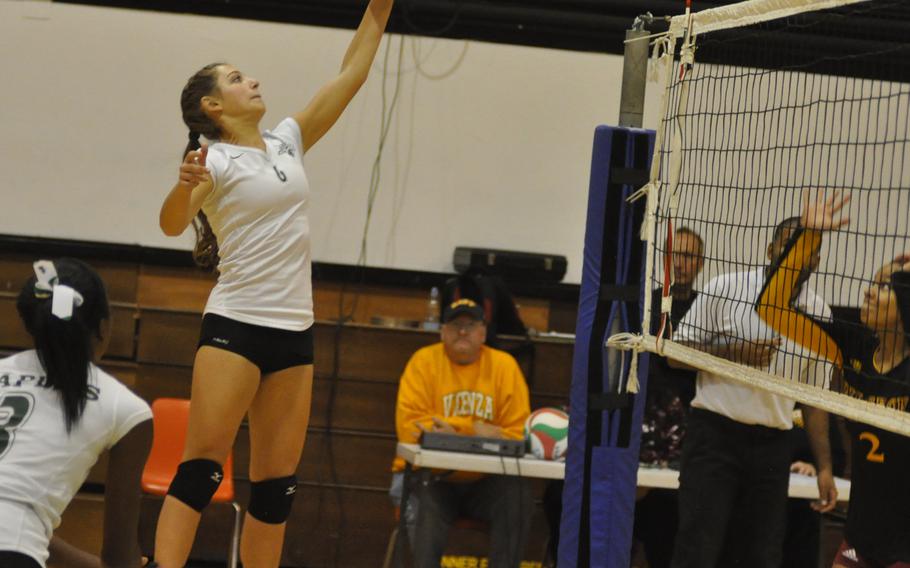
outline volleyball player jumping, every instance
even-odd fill
[[[802,215],[802,227],[793,235],[778,265],[773,267],[757,306],[759,316],[777,331],[835,364],[841,375],[841,390],[850,396],[905,411],[910,400],[910,255],[902,255],[886,263],[877,271],[865,292],[860,312],[862,328],[842,322],[829,323],[816,321],[789,306],[789,299],[800,270],[820,246],[823,232],[846,225],[849,221],[840,211],[849,198],[835,194],[828,198],[807,199]],[[910,484],[906,478],[910,469],[910,438],[867,424],[849,422],[852,444],[852,488],[845,537],[834,563],[834,568],[910,568]]]
[[[190,78],[182,93],[181,105],[190,140],[176,185],[165,198],[159,221],[166,235],[179,235],[193,222],[197,229],[196,261],[218,268],[219,278],[207,302],[194,368],[187,444],[184,458],[163,505],[156,536],[155,557],[161,568],[181,568],[188,558],[201,513],[220,483],[223,465],[245,413],[249,420],[251,493],[241,541],[241,560],[247,568],[277,567],[297,482],[294,475],[302,453],[309,417],[313,375],[312,302],[308,184],[302,157],[331,128],[366,80],[389,18],[394,0],[371,0],[342,62],[341,72],[318,91],[303,111],[281,121],[273,130],[261,132],[259,123],[266,110],[257,81],[229,64],[209,64]],[[208,147],[200,145],[200,135],[212,143]]]

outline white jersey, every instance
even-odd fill
[[[218,240],[220,260],[218,281],[209,298],[205,311],[246,323],[295,331],[308,329],[314,322],[311,280],[310,232],[308,217],[309,185],[303,166],[303,151],[300,131],[295,119],[286,118],[274,130],[263,133],[266,150],[217,142],[209,147],[207,162],[215,186],[202,207]]]
[[[720,345],[732,339],[755,341],[769,341],[779,336],[759,318],[754,308],[765,281],[765,270],[761,268],[749,272],[729,273],[714,277],[699,295],[673,334],[673,341],[696,343],[706,345]],[[696,394],[691,406],[720,414],[744,424],[760,425],[787,430],[793,427],[794,401],[705,371],[699,371],[697,375]],[[785,338],[766,371],[791,380],[827,388],[833,368],[830,363],[819,361],[805,349]],[[831,319],[831,312],[825,301],[804,285],[797,301],[801,310],[819,319]]]
[[[113,446],[136,425],[151,418],[151,411],[146,403],[113,377],[93,365],[89,385],[89,396],[84,412],[69,434],[66,430],[63,407],[58,391],[45,386],[44,372],[35,351],[26,351],[0,361],[0,527],[0,550],[15,551],[31,556],[43,566],[48,556],[47,548],[54,529],[59,525],[62,513],[82,484],[101,453]]]

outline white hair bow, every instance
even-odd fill
[[[59,319],[66,320],[71,319],[74,308],[83,305],[84,297],[72,287],[58,283],[58,276],[53,262],[45,260],[35,261],[33,267],[36,275],[35,296],[42,299],[52,297],[52,314]]]

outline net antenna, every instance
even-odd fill
[[[769,243],[778,223],[799,214],[805,192],[843,190],[851,192],[850,227],[826,234],[818,268],[807,284],[831,306],[857,307],[878,266],[910,248],[910,133],[910,50],[903,27],[894,20],[907,20],[910,8],[899,0],[751,0],[697,12],[689,11],[672,18],[668,32],[654,37],[650,72],[661,78],[663,93],[649,183],[629,199],[648,197],[642,238],[647,241],[642,335],[617,334],[608,341],[611,347],[657,353],[720,376],[894,432],[910,435],[910,415],[901,408],[888,408],[839,393],[837,381],[809,381],[783,372],[776,374],[708,354],[671,338],[674,232],[682,224],[697,231],[704,239],[705,266],[702,283],[718,275],[761,269],[768,266]],[[784,341],[777,355],[821,365],[826,363],[816,352]],[[661,289],[660,306],[651,306],[651,288]],[[650,327],[652,309],[660,312],[659,326]],[[838,310],[834,318],[847,318],[842,311]]]

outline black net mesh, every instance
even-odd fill
[[[778,247],[771,247],[778,225],[801,214],[805,193],[845,191],[853,198],[846,208],[851,224],[825,234],[815,270],[804,269],[808,278],[789,306],[837,328],[843,338],[874,351],[876,338],[859,319],[864,296],[882,266],[910,248],[910,45],[902,28],[910,15],[910,2],[881,0],[797,15],[754,25],[701,34],[695,38],[694,65],[686,68],[676,60],[666,92],[666,113],[660,124],[663,142],[656,156],[660,166],[650,288],[662,287],[673,270],[668,254],[668,226],[689,228],[704,240],[704,267],[695,285],[702,297],[686,316],[674,341],[693,344],[760,346],[780,340],[775,362],[762,368],[781,378],[904,410],[907,402],[888,402],[850,391],[833,368],[856,361],[830,362],[818,337],[814,345],[793,341],[768,327],[755,331],[755,306],[769,270],[793,231],[780,230]],[[885,376],[865,367],[860,374],[903,383],[909,377]],[[672,210],[674,189],[679,205]],[[736,360],[738,356],[728,351],[724,356]]]

